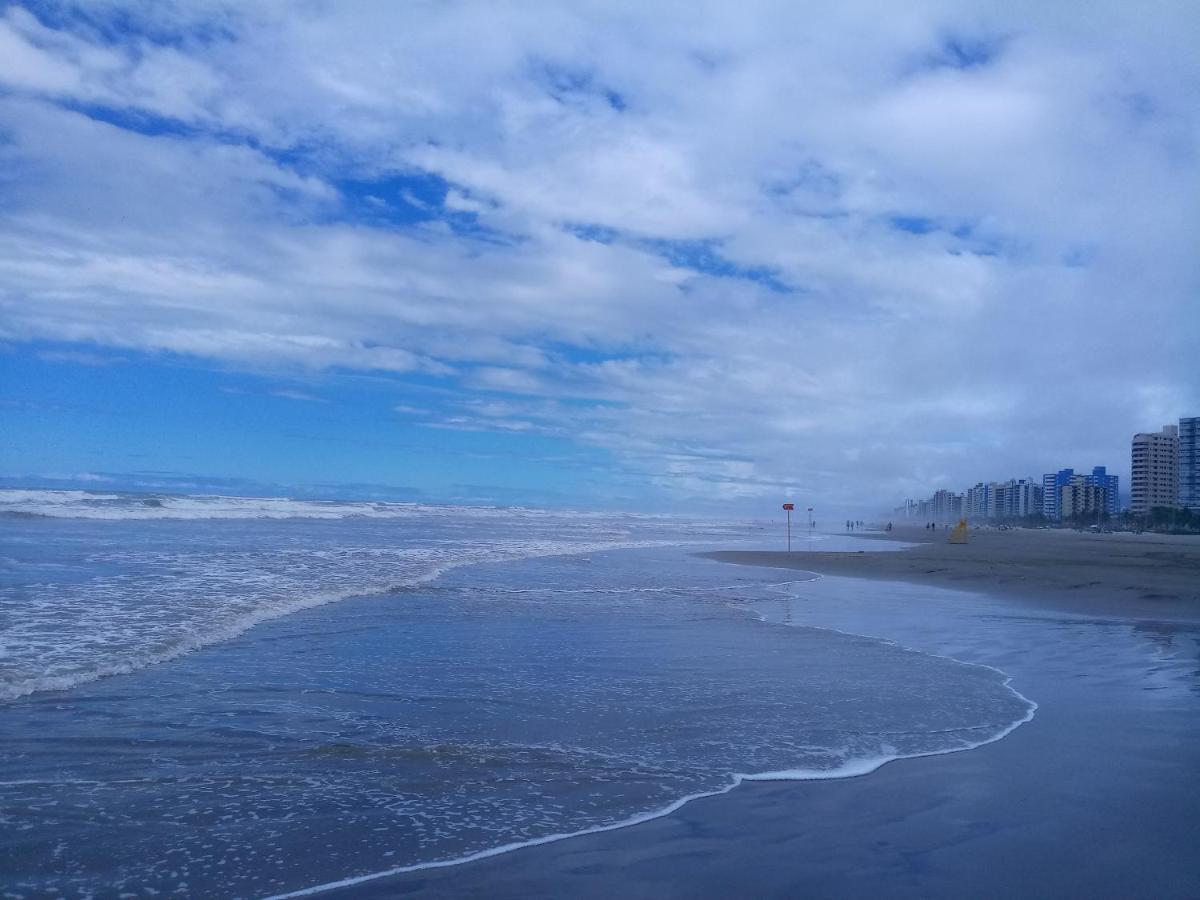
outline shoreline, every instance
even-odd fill
[[[796,550],[790,553],[782,551],[712,551],[696,555],[723,563],[795,570],[873,580],[900,582],[989,594],[1024,605],[1072,613],[1185,622],[1200,622],[1200,539],[1188,536],[1078,533],[1058,530],[971,531],[968,545],[949,545],[940,531],[934,539],[926,529],[901,527],[889,533],[852,534],[865,541],[901,541],[915,546],[889,552]]]
[[[788,769],[756,773],[732,773],[730,785],[678,798],[660,809],[641,813],[622,821],[561,834],[553,834],[473,852],[461,857],[404,865],[269,895],[263,900],[291,900],[305,896],[389,896],[390,889],[408,883],[408,879],[443,870],[454,870],[527,851],[551,851],[553,846],[639,828],[673,816],[693,804],[718,800],[753,785],[797,785],[865,779],[896,763],[930,760],[937,757],[965,754],[1002,741],[1037,717],[1038,703],[1014,687],[1012,674],[990,665],[943,656],[959,664],[987,668],[1003,677],[1003,686],[1027,704],[1026,713],[988,738],[967,746],[872,758],[856,758],[835,769]],[[785,624],[757,617],[764,624],[778,628],[791,628]],[[940,655],[927,650],[912,650],[927,655]],[[858,637],[867,637],[856,632],[840,632]]]
[[[1037,707],[1026,720],[988,743],[934,756],[895,758],[855,777],[798,781],[741,781],[726,791],[686,800],[645,820],[504,852],[484,859],[382,877],[321,896],[592,897],[673,897],[784,896],[847,897],[1069,896],[1073,897],[1192,896],[1200,871],[1189,837],[1200,825],[1200,786],[1188,778],[1200,760],[1200,721],[1195,715],[1195,683],[1165,706],[1151,681],[1157,662],[1144,670],[1072,643],[1147,630],[1184,650],[1192,640],[1200,650],[1200,599],[1196,595],[1200,548],[1151,538],[1115,546],[1111,535],[1025,535],[1026,541],[1001,543],[1008,531],[971,536],[970,553],[951,557],[962,546],[926,544],[891,553],[719,551],[698,555],[721,562],[817,572],[894,583],[887,595],[908,611],[941,588],[968,592],[993,610],[1001,625],[1041,636],[1042,648],[1006,674]],[[1069,619],[1022,616],[1021,607],[1074,613]],[[883,535],[860,535],[865,539],[920,540],[919,529]],[[1144,587],[1139,578],[1149,569],[1135,558],[1149,559],[1155,572]],[[1048,576],[1051,561],[1061,569]]]

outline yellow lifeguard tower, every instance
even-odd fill
[[[957,526],[953,529],[946,541],[951,544],[968,544],[968,527],[965,519],[961,519]]]

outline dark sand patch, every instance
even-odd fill
[[[862,535],[864,540],[887,539],[918,542],[914,547],[889,553],[726,551],[703,554],[710,559],[739,564],[795,569],[860,578],[919,583],[1004,596],[1017,601],[1071,612],[1190,621],[1200,619],[1200,538],[1143,534],[1095,534],[1056,530],[972,531],[968,545],[947,544],[944,533],[917,528],[896,530],[888,535]]]

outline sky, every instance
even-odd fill
[[[1200,23],[1194,3],[887,3],[103,2],[0,5],[0,484],[681,510],[772,511],[785,499],[840,515],[876,512],[942,488],[1105,464],[1128,484],[1130,436],[1200,412]]]

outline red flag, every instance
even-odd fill
[[[782,507],[785,510],[794,510],[794,503],[784,503]]]

